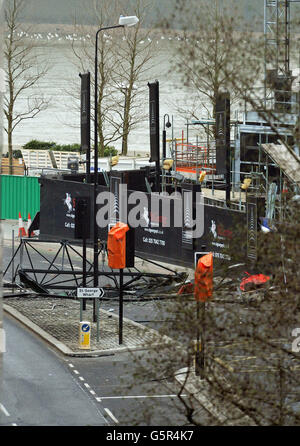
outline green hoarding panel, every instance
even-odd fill
[[[0,219],[18,219],[19,213],[20,211],[23,220],[27,220],[28,214],[29,212],[32,220],[35,215],[40,209],[40,186],[37,177],[18,176],[10,175],[1,175],[0,179],[1,197],[1,210]]]

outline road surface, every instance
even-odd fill
[[[5,317],[4,321],[7,343],[3,363],[3,372],[1,393],[0,420],[0,426],[8,426],[12,425],[23,426],[82,426],[93,425],[99,426],[108,425],[103,409],[80,385],[73,377],[64,361],[57,355],[43,342],[32,333],[10,318]]]

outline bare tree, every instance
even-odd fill
[[[242,27],[243,23],[236,2],[231,2],[226,6],[220,6],[220,0],[209,1],[205,0],[197,1],[191,0],[187,2],[180,0],[175,3],[173,17],[169,20],[178,22],[182,31],[176,31],[179,40],[175,48],[174,56],[171,62],[172,68],[178,72],[186,86],[193,90],[195,97],[193,110],[184,110],[184,114],[194,119],[199,119],[204,110],[209,119],[213,119],[215,115],[215,106],[218,95],[229,88],[228,80],[231,72],[235,71],[235,55],[232,50],[232,45],[242,37],[236,31],[238,27]],[[236,92],[231,89],[231,99],[236,100]],[[248,28],[244,25],[244,38]],[[223,73],[226,66],[226,75]],[[183,112],[182,108],[179,112]]]
[[[146,74],[150,67],[152,68],[154,63],[154,56],[153,45],[151,37],[151,30],[144,28],[144,21],[151,9],[151,3],[147,0],[136,0],[134,9],[134,13],[139,19],[138,24],[132,29],[126,30],[122,44],[115,47],[116,60],[113,75],[117,84],[124,95],[124,112],[121,118],[122,124],[121,130],[122,144],[122,155],[127,155],[128,149],[128,137],[131,130],[146,117],[140,112],[141,104],[139,100],[141,91],[146,85]]]
[[[102,157],[105,147],[111,145],[116,141],[122,139],[122,154],[127,155],[128,136],[130,132],[145,117],[140,113],[141,105],[140,101],[141,85],[146,84],[144,74],[150,66],[149,62],[153,56],[151,39],[149,31],[143,28],[143,19],[149,6],[144,0],[136,0],[133,8],[129,14],[136,14],[140,20],[138,24],[131,29],[105,31],[99,34],[98,43],[99,50],[98,57],[98,123],[99,153]],[[95,28],[76,25],[77,34],[88,35],[90,39],[78,41],[72,40],[73,53],[76,58],[78,67],[82,72],[91,71],[91,82],[94,90],[94,40]],[[94,4],[94,11],[99,23],[98,28],[112,25],[118,22],[120,14],[125,15],[124,4],[118,0],[112,2],[101,2],[101,4]],[[92,109],[92,120],[94,111]],[[70,93],[74,95],[74,91]]]
[[[7,122],[5,128],[8,138],[9,170],[10,175],[12,172],[13,148],[12,138],[15,128],[24,120],[33,118],[48,106],[49,101],[44,98],[42,94],[38,96],[32,93],[31,90],[47,72],[47,65],[37,61],[37,57],[34,45],[30,39],[26,39],[26,35],[30,33],[30,28],[24,29],[20,22],[21,15],[26,3],[24,0],[12,0],[7,3],[4,11],[5,17],[5,23],[8,34],[4,41],[4,50],[5,68],[7,79],[8,91],[4,98],[4,112]],[[22,97],[27,92],[26,103],[28,104],[24,108],[24,103],[18,107],[18,103]]]

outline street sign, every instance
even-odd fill
[[[77,297],[80,298],[100,298],[104,296],[104,292],[103,288],[88,288],[84,287],[86,288],[77,288]]]
[[[91,333],[91,326],[90,322],[86,321],[80,321],[79,328],[79,348],[82,349],[90,349]]]

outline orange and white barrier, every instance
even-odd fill
[[[29,212],[28,215],[27,230],[27,237],[33,236],[35,235],[34,231],[31,231],[30,235],[29,233],[29,229],[32,222],[31,217]]]
[[[21,214],[19,211],[19,231],[18,236],[21,237],[26,237],[26,235],[27,235],[25,230],[24,225]]]

